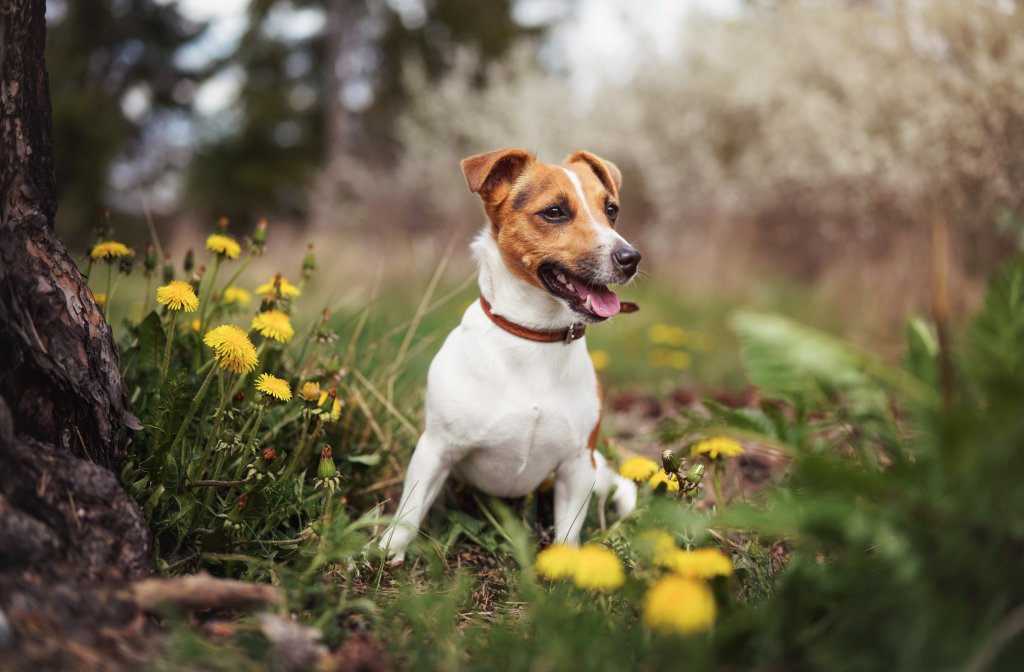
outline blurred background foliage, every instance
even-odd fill
[[[160,0],[99,0],[84,3],[49,2],[50,34],[48,60],[52,80],[58,146],[76,149],[59,158],[63,232],[72,239],[88,231],[104,207],[122,215],[137,212],[145,195],[160,210],[199,216],[225,215],[246,218],[269,215],[304,222],[310,211],[310,190],[318,175],[336,160],[359,161],[368,169],[386,170],[402,151],[394,127],[401,112],[412,103],[402,68],[414,61],[431,81],[446,74],[457,49],[471,49],[478,57],[477,74],[521,39],[542,35],[543,28],[513,21],[511,0],[475,4],[470,0],[436,0],[424,3],[333,0],[326,2],[259,0],[223,3],[220,9]]]
[[[625,174],[623,231],[643,249],[648,275],[688,302],[744,303],[770,309],[803,304],[812,322],[896,357],[903,318],[929,308],[930,232],[940,218],[951,231],[950,301],[956,325],[978,306],[987,273],[1018,246],[1024,220],[1024,42],[1024,13],[1019,0],[697,0],[633,4],[601,0],[326,0],[226,0],[212,4],[192,0],[50,0],[48,58],[55,116],[60,207],[57,230],[74,246],[83,246],[104,209],[128,243],[144,246],[148,211],[168,249],[182,254],[221,214],[247,229],[261,216],[286,232],[291,257],[311,238],[337,261],[325,270],[332,286],[368,289],[374,267],[385,285],[408,289],[432,271],[450,239],[465,243],[481,219],[478,202],[466,192],[457,160],[499,146],[526,147],[551,162],[582,146],[618,163]],[[467,255],[455,254],[443,281],[454,285],[473,272]],[[652,323],[674,322],[677,305],[653,306]]]

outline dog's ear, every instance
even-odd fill
[[[460,162],[470,192],[477,193],[486,201],[490,201],[502,186],[509,187],[526,167],[536,159],[526,151],[515,149],[503,149],[467,157]]]
[[[569,164],[577,162],[582,162],[587,164],[612,195],[617,195],[622,183],[622,174],[616,165],[610,161],[601,158],[596,155],[586,151],[577,151],[567,156],[564,163]]]

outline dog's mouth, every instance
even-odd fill
[[[567,302],[571,309],[591,321],[602,321],[619,313],[621,308],[619,297],[605,285],[591,282],[573,274],[557,263],[549,262],[541,265],[538,270],[538,276],[545,288],[554,296]]]

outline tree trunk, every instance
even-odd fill
[[[327,0],[324,6],[326,15],[326,49],[323,88],[325,153],[320,171],[312,187],[311,210],[311,222],[314,229],[337,228],[337,214],[342,195],[342,184],[352,158],[353,117],[342,100],[343,87],[352,73],[351,55],[357,50],[358,30],[357,23],[362,16],[355,0]]]
[[[124,387],[111,331],[77,268],[52,228],[56,209],[50,102],[44,56],[46,33],[45,0],[1,0],[0,5],[0,277],[0,656],[5,668],[66,669],[110,669],[126,664],[141,648],[146,624],[132,601],[119,590],[128,580],[152,572],[150,536],[139,507],[122,491],[115,474],[127,451],[127,431],[139,422],[125,408]]]

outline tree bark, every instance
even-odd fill
[[[44,56],[46,33],[45,0],[0,0],[0,657],[6,669],[118,668],[143,648],[146,623],[124,587],[132,579],[153,572],[149,532],[139,507],[123,492],[114,473],[124,459],[128,444],[127,432],[139,422],[126,409],[118,356],[110,329],[71,257],[52,228],[56,207],[50,102]]]
[[[0,66],[4,75],[0,95],[0,206],[0,340],[5,346],[0,352],[0,393],[9,403],[19,431],[109,468],[116,468],[124,456],[126,410],[118,357],[110,331],[79,271],[51,227],[56,210],[50,102],[43,53],[45,45],[45,3],[41,0],[8,0],[0,11]]]

